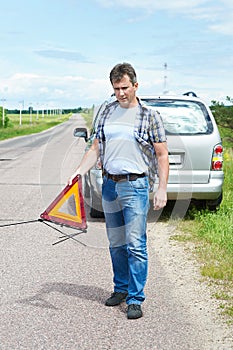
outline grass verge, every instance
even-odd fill
[[[30,114],[22,114],[22,125],[19,125],[19,118],[20,118],[19,114],[10,114],[9,117],[8,127],[5,128],[1,127],[0,130],[0,140],[10,139],[14,137],[27,135],[41,132],[66,121],[70,118],[71,114],[66,114],[44,115],[45,116],[33,114],[30,116]]]
[[[84,119],[86,123],[86,127],[90,130],[92,128],[93,114],[93,110],[91,109],[87,110],[86,112],[82,112],[81,114]]]

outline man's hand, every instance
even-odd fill
[[[166,191],[167,190],[159,189],[155,192],[153,202],[153,209],[155,210],[159,210],[166,206],[167,202],[167,195]]]
[[[74,172],[68,180],[68,185],[72,185],[72,183],[74,179],[77,175],[79,175],[76,171],[75,174]]]

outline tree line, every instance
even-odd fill
[[[213,100],[212,102],[211,100],[211,104],[210,108],[218,125],[223,127],[227,127],[228,128],[233,129],[233,99],[230,97],[228,96],[226,97],[227,105],[221,102],[222,103]]]

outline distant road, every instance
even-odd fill
[[[79,121],[83,124],[81,117],[79,114],[73,114],[71,118],[67,121],[63,123],[39,133],[23,136],[16,137],[11,139],[0,141],[0,159],[7,159],[16,158],[25,153],[27,150],[39,147],[46,144],[52,138],[54,139],[65,138],[68,133],[72,134],[74,127],[78,126]]]

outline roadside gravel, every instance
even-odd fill
[[[158,281],[164,277],[169,281],[170,288],[169,296],[175,300],[179,300],[180,305],[180,309],[192,318],[189,321],[195,324],[200,333],[200,338],[202,345],[199,349],[212,350],[233,350],[233,326],[227,324],[227,319],[222,316],[219,308],[220,302],[213,298],[214,287],[210,286],[207,281],[204,281],[200,273],[200,267],[195,259],[193,252],[193,248],[191,244],[172,240],[172,236],[179,234],[174,223],[157,222],[156,224],[148,223],[149,232],[148,233],[150,245],[153,253],[151,258],[158,266],[158,272],[160,275]],[[196,349],[194,344],[186,349]],[[162,269],[165,274],[160,274]]]

